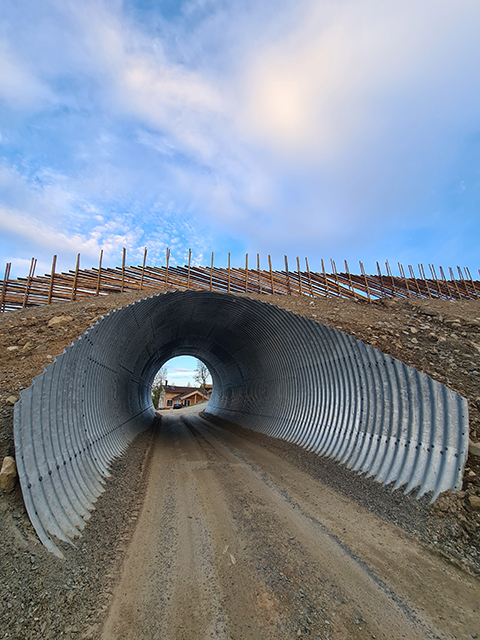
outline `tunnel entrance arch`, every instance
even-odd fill
[[[422,373],[338,330],[258,300],[221,293],[188,291],[162,294],[136,302],[106,315],[54,360],[22,395],[15,407],[14,430],[17,462],[22,490],[28,514],[42,542],[54,553],[60,554],[54,537],[67,541],[79,534],[103,486],[111,461],[123,452],[134,437],[151,426],[155,413],[151,398],[151,386],[156,373],[165,362],[178,355],[190,355],[203,361],[212,373],[213,387],[207,413],[251,429],[292,442],[374,477],[377,481],[410,490],[418,486],[420,495],[431,491],[434,499],[443,490],[460,488],[468,445],[468,423],[465,399]]]

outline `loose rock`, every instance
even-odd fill
[[[480,497],[475,495],[469,495],[468,500],[470,507],[476,511],[480,511]]]
[[[476,443],[471,441],[469,443],[469,454],[476,457],[480,457],[480,443]]]
[[[14,458],[10,456],[6,456],[3,461],[1,470],[0,471],[0,489],[6,492],[11,492],[14,488],[17,476],[16,466]]]
[[[48,327],[52,328],[56,328],[61,327],[73,321],[73,318],[70,316],[56,316],[52,318],[51,318],[48,323]]]
[[[381,299],[381,303],[384,307],[391,308],[396,306],[396,299],[386,297]]]

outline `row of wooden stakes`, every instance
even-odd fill
[[[80,254],[78,254],[75,269],[67,272],[56,273],[57,256],[54,256],[50,275],[35,276],[37,260],[32,258],[28,278],[10,279],[11,263],[7,263],[4,278],[0,282],[0,312],[103,295],[152,289],[163,291],[178,290],[204,290],[233,293],[325,297],[337,297],[370,302],[383,297],[459,299],[478,299],[480,291],[480,281],[473,279],[468,268],[457,267],[457,274],[449,267],[447,273],[440,266],[438,272],[432,264],[427,265],[431,275],[427,277],[423,264],[418,265],[418,278],[412,266],[408,264],[408,276],[402,264],[398,263],[399,276],[394,276],[387,260],[384,272],[377,261],[377,274],[366,274],[363,263],[359,261],[360,273],[352,273],[345,259],[343,272],[338,270],[334,260],[330,260],[330,269],[328,273],[322,258],[320,271],[312,271],[306,257],[304,269],[298,257],[293,271],[285,255],[285,270],[272,270],[271,255],[268,256],[268,269],[260,269],[260,257],[257,253],[255,266],[249,266],[249,257],[247,253],[244,267],[232,267],[229,253],[227,267],[215,267],[213,251],[210,265],[202,267],[192,265],[192,253],[189,249],[188,265],[173,267],[170,263],[170,249],[166,249],[166,264],[160,267],[147,266],[147,251],[145,247],[142,266],[126,266],[126,251],[124,247],[121,267],[109,268],[102,267],[103,249],[100,254],[98,268],[80,269]]]

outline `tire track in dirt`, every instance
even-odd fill
[[[480,591],[478,582],[427,553],[412,538],[378,518],[264,447],[191,413],[166,414],[157,433],[145,499],[102,634],[102,640],[139,638],[192,640],[202,638],[278,638],[309,637],[337,639],[358,638],[467,638],[478,632]]]

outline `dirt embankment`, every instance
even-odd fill
[[[117,578],[123,550],[133,530],[143,493],[142,466],[152,436],[145,434],[135,442],[128,455],[115,463],[114,469],[119,469],[107,483],[111,489],[99,498],[98,507],[77,547],[65,549],[66,559],[63,563],[52,556],[37,542],[24,510],[19,486],[10,494],[0,496],[0,535],[3,542],[0,551],[0,617],[4,622],[4,638],[76,638],[94,636],[110,600],[109,591]],[[471,440],[478,441],[480,434],[480,301],[464,301],[397,300],[368,304],[332,299],[256,296],[262,299],[342,330],[426,373],[465,396],[469,402]],[[45,307],[0,315],[0,457],[13,454],[13,400],[49,362],[102,315],[143,296],[126,294]],[[354,485],[361,488],[352,497],[357,503],[414,535],[429,549],[472,571],[480,571],[480,513],[471,507],[470,496],[480,496],[480,459],[469,457],[465,474],[463,491],[454,496],[445,495],[432,506],[411,496],[405,497],[343,470],[334,490],[347,496]],[[333,473],[326,462],[316,458],[315,469],[327,482]],[[292,446],[288,454],[307,465],[308,454]],[[49,321],[58,315],[69,316],[72,320],[51,327]]]

